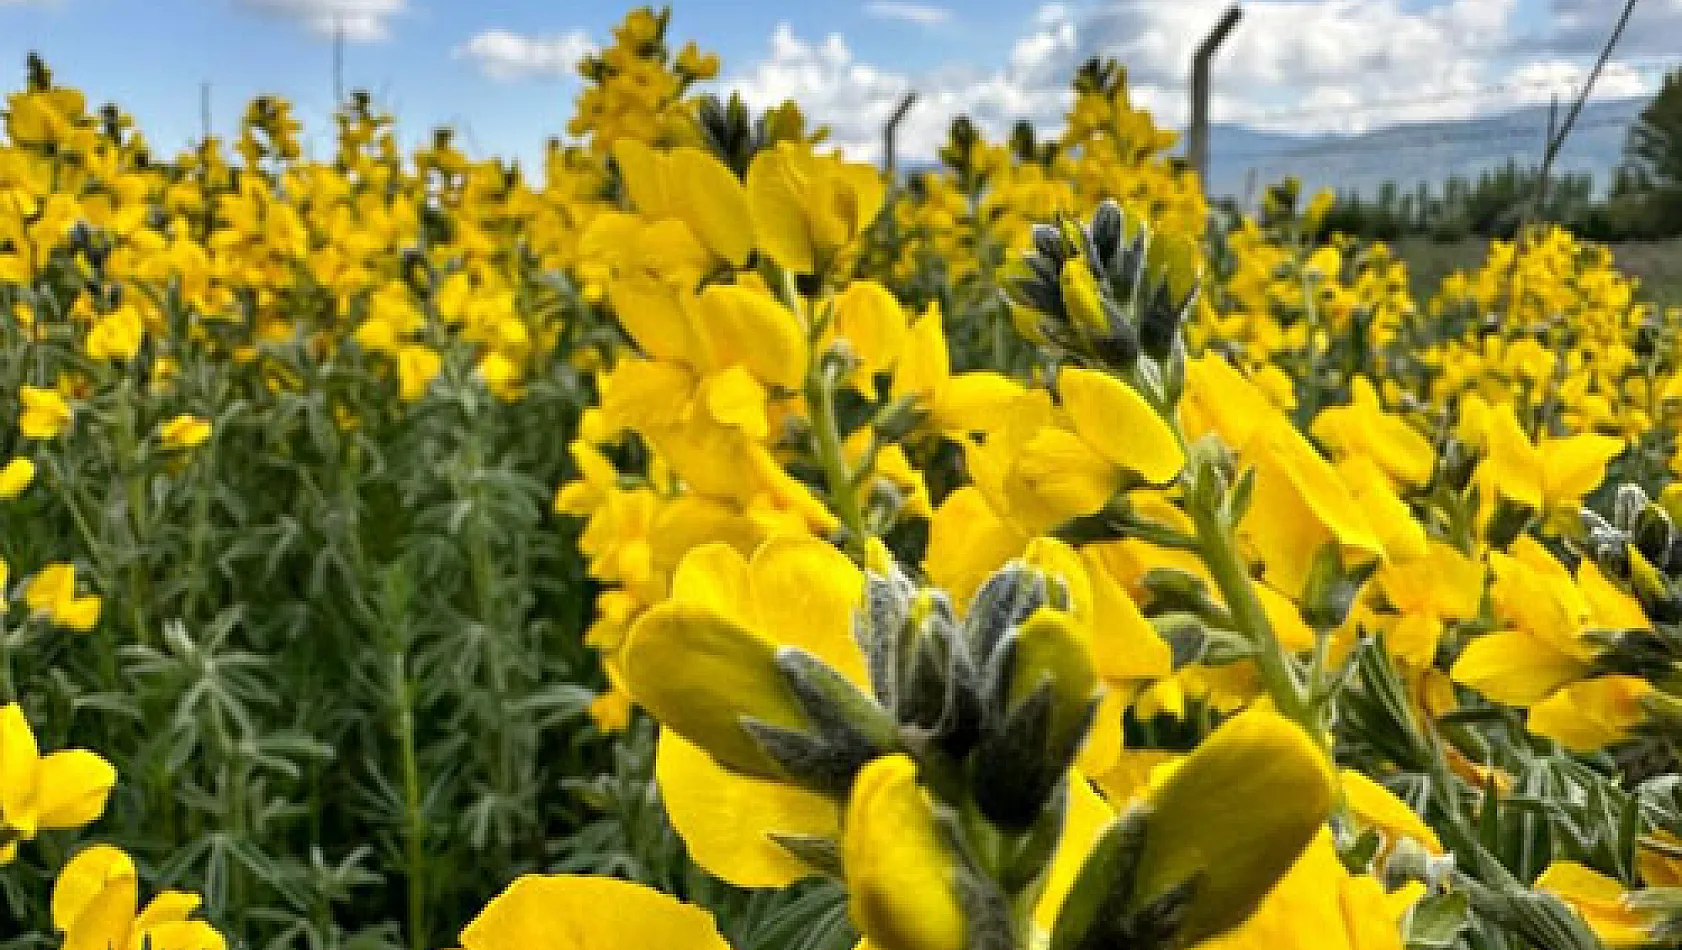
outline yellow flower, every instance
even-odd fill
[[[767,540],[749,560],[722,542],[697,547],[684,558],[673,580],[671,599],[647,612],[630,630],[622,652],[625,681],[633,697],[672,731],[703,748],[722,765],[750,776],[781,777],[781,770],[741,723],[747,716],[769,725],[803,731],[807,719],[774,661],[780,646],[797,646],[812,653],[867,692],[870,688],[864,657],[852,634],[853,613],[863,597],[863,576],[845,556],[826,543],[806,536]]]
[[[1592,752],[1628,738],[1633,728],[1646,718],[1641,699],[1653,692],[1653,685],[1635,675],[1606,675],[1569,684],[1530,708],[1526,727],[1535,735],[1556,740],[1574,752]]]
[[[1564,687],[1589,675],[1597,647],[1585,634],[1590,630],[1638,630],[1650,627],[1644,612],[1632,597],[1613,586],[1591,559],[1580,562],[1575,579],[1536,539],[1524,535],[1512,544],[1510,555],[1495,551],[1489,556],[1496,577],[1490,596],[1504,629],[1478,637],[1465,647],[1450,671],[1455,681],[1474,688],[1493,701],[1515,706],[1536,706]],[[1622,686],[1596,687],[1584,696],[1595,719],[1593,729],[1617,731],[1633,724],[1633,697],[1619,697]],[[1543,723],[1565,735],[1574,727],[1559,724],[1557,716],[1569,712],[1556,706],[1544,714]],[[1576,735],[1583,735],[1583,724],[1574,728]]]
[[[632,950],[664,948],[675,950],[730,950],[709,913],[641,885],[605,878],[571,875],[542,876],[530,875],[518,879],[488,904],[460,935],[462,950]]]
[[[1261,556],[1268,581],[1294,598],[1303,593],[1315,555],[1326,545],[1336,546],[1343,566],[1351,569],[1384,557],[1384,545],[1368,520],[1368,512],[1358,506],[1339,474],[1283,416],[1270,409],[1240,454],[1257,472],[1251,505],[1240,526],[1240,533]]]
[[[632,707],[630,696],[618,687],[610,686],[596,697],[589,705],[588,712],[598,731],[605,733],[622,733],[629,725]]]
[[[909,320],[899,302],[887,288],[876,281],[853,281],[834,298],[834,314],[826,335],[826,346],[838,338],[845,340],[851,355],[858,361],[853,383],[871,395],[875,394],[868,388],[872,377],[887,370],[898,358],[908,333]]]
[[[138,354],[144,335],[144,324],[137,308],[131,305],[125,305],[112,312],[98,317],[87,334],[85,346],[88,357],[94,360],[107,360],[120,362],[132,360]]]
[[[397,351],[400,397],[406,402],[416,402],[424,396],[431,382],[437,377],[442,367],[442,360],[438,353],[429,347],[421,344],[403,344]]]
[[[48,439],[57,437],[68,427],[72,416],[70,407],[56,391],[25,385],[19,390],[22,409],[19,421],[20,430],[25,437],[37,439]]]
[[[165,448],[173,450],[184,450],[200,446],[209,439],[213,428],[210,422],[200,417],[188,414],[181,414],[160,425],[159,438]]]
[[[1622,440],[1589,432],[1562,438],[1545,438],[1534,444],[1521,428],[1510,404],[1486,410],[1482,435],[1485,456],[1475,475],[1487,498],[1503,497],[1535,510],[1556,527],[1563,519],[1575,518],[1577,504],[1604,479],[1608,463],[1624,449]]]
[[[517,400],[523,392],[521,381],[521,370],[518,363],[502,353],[490,352],[481,357],[476,367],[476,373],[491,393],[505,402],[512,402]]]
[[[31,610],[45,615],[54,623],[78,632],[87,632],[97,623],[101,609],[101,599],[96,595],[77,596],[75,569],[70,563],[55,563],[42,568],[28,582],[25,589],[25,602]]]
[[[713,53],[702,53],[694,42],[689,42],[680,50],[676,60],[676,67],[679,72],[700,80],[712,79],[718,74],[720,66],[719,57]]]
[[[61,871],[53,889],[52,912],[55,927],[65,935],[62,950],[225,950],[226,940],[206,922],[190,919],[202,900],[195,894],[165,890],[140,909],[136,868],[126,853],[108,845],[96,845],[77,854]]]
[[[1335,779],[1322,752],[1298,726],[1267,709],[1253,708],[1224,723],[1174,769],[1163,784],[1148,796],[1145,839],[1136,874],[1133,907],[1142,907],[1197,877],[1179,934],[1187,946],[1234,928],[1246,919],[1320,832],[1335,798]]]
[[[1119,469],[1135,473],[1147,483],[1161,485],[1173,480],[1184,464],[1184,456],[1174,431],[1132,387],[1103,372],[1070,367],[1059,372],[1058,384],[1063,406],[1077,435],[1100,456]]]
[[[1423,886],[1416,884],[1388,895],[1374,877],[1351,874],[1340,860],[1329,832],[1321,832],[1250,918],[1233,931],[1201,945],[1199,950],[1403,950],[1401,923],[1409,907],[1423,894]]]
[[[18,842],[32,840],[39,830],[73,829],[91,823],[102,814],[117,775],[113,767],[96,753],[77,749],[65,750],[41,756],[34,736],[20,707],[16,703],[0,708],[0,866],[10,862],[16,855]]]
[[[935,822],[933,808],[917,781],[916,765],[905,755],[878,757],[858,775],[848,806],[843,843],[843,861],[853,920],[876,950],[963,950],[967,945],[967,924],[958,889],[956,862]]]
[[[989,432],[998,426],[1008,407],[1022,396],[1024,391],[1020,384],[996,372],[978,371],[955,375],[951,373],[949,351],[938,304],[932,304],[912,324],[895,365],[891,392],[894,398],[914,398],[920,409],[928,413],[928,426],[950,438],[963,438],[977,432]]]
[[[1659,922],[1657,914],[1632,905],[1629,894],[1618,881],[1575,862],[1555,861],[1536,879],[1535,889],[1555,895],[1577,912],[1601,941],[1611,948],[1632,948],[1653,944],[1653,930]]]
[[[651,222],[674,218],[719,259],[738,267],[745,263],[753,245],[752,221],[744,186],[728,168],[707,153],[695,148],[678,148],[660,153],[633,139],[619,139],[612,149],[631,199],[640,213]]]
[[[846,163],[838,157],[815,156],[806,145],[784,142],[756,156],[747,174],[747,198],[759,246],[779,265],[798,274],[813,274],[827,268],[836,253],[857,238],[874,220],[884,198],[884,186],[878,171],[869,165]]]
[[[1382,620],[1386,645],[1397,659],[1417,667],[1427,666],[1432,662],[1446,622],[1470,620],[1477,615],[1483,598],[1486,567],[1481,561],[1465,557],[1448,544],[1434,540],[1428,543],[1425,557],[1406,562],[1386,564],[1375,577],[1386,602],[1399,615]]]
[[[1370,380],[1358,375],[1351,383],[1351,405],[1325,409],[1313,420],[1312,435],[1338,454],[1365,454],[1374,460],[1390,477],[1403,484],[1418,487],[1430,479],[1435,463],[1435,454],[1430,442],[1399,417],[1386,413]]]
[[[36,469],[34,463],[27,458],[15,457],[0,468],[0,498],[8,500],[15,498],[28,488],[34,478]]]

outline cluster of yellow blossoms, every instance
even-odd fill
[[[1671,789],[1682,732],[1682,492],[1670,483],[1682,366],[1671,342],[1679,316],[1645,306],[1605,253],[1552,228],[1530,231],[1416,306],[1403,264],[1384,248],[1311,240],[1327,202],[1276,188],[1257,219],[1217,216],[1112,63],[1083,66],[1061,136],[995,143],[958,121],[937,170],[897,182],[827,150],[791,105],[758,117],[693,92],[720,67],[692,44],[671,54],[665,13],[642,9],[579,68],[588,83],[568,130],[585,144],[551,147],[541,176],[465,156],[446,132],[408,156],[365,96],[345,104],[332,159],[304,160],[287,104],[260,98],[248,109],[230,159],[217,139],[164,163],[116,108],[96,113],[36,63],[27,89],[9,97],[0,160],[0,299],[16,457],[0,471],[0,498],[26,501],[39,468],[81,532],[81,557],[42,564],[21,589],[33,623],[84,633],[110,623],[103,598],[122,593],[127,633],[148,638],[144,567],[112,554],[76,503],[86,476],[63,447],[84,439],[113,447],[98,469],[120,502],[105,522],[141,524],[150,499],[193,471],[246,401],[317,392],[340,433],[476,391],[508,405],[563,376],[592,395],[576,425],[554,511],[582,523],[577,545],[599,590],[586,633],[609,682],[591,710],[604,733],[652,718],[660,804],[696,866],[739,888],[779,888],[822,877],[844,889],[861,947],[885,950],[1172,948],[1639,947],[1674,939],[1682,913],[1682,808]],[[708,912],[634,883],[577,875],[523,875],[460,932],[464,950],[729,945]],[[138,867],[122,850],[94,844],[58,867],[50,914],[68,949],[222,950],[194,895],[166,891],[141,908]],[[118,776],[102,757],[79,749],[41,755],[20,704],[0,709],[0,860],[44,830],[81,828],[99,818]],[[0,629],[0,699],[15,700],[13,645],[33,643]],[[254,373],[262,387],[235,398],[217,378]]]

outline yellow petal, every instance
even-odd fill
[[[1486,434],[1486,457],[1479,467],[1478,476],[1479,483],[1487,483],[1500,495],[1532,508],[1541,509],[1544,503],[1542,464],[1537,451],[1520,427],[1510,406],[1490,410]]]
[[[642,142],[622,137],[613,144],[612,153],[631,201],[637,210],[650,220],[666,217],[671,213],[671,203],[664,171],[665,156],[655,151]]]
[[[912,395],[928,405],[946,385],[950,374],[949,356],[942,321],[942,315],[938,304],[931,304],[928,310],[912,322],[904,341],[898,361],[894,368],[894,378],[891,392],[896,399]]]
[[[666,813],[697,865],[739,887],[784,887],[811,875],[814,871],[777,843],[772,834],[838,839],[840,834],[840,808],[831,798],[779,782],[750,778],[726,771],[700,749],[670,730],[661,730],[657,754],[657,776]]]
[[[641,885],[605,878],[572,875],[540,876],[532,875],[519,878],[485,908],[460,934],[463,950],[632,950],[638,948],[682,948],[696,950],[729,950],[709,913]]]
[[[1555,861],[1539,876],[1534,885],[1537,890],[1553,894],[1561,899],[1580,915],[1599,939],[1611,948],[1631,948],[1651,945],[1656,916],[1652,911],[1643,912],[1630,907],[1623,887],[1616,880],[1577,863],[1568,861]]]
[[[1264,423],[1253,437],[1255,451],[1245,453],[1257,467],[1254,497],[1240,528],[1262,554],[1271,583],[1294,596],[1302,591],[1315,553],[1327,541],[1338,545],[1346,569],[1383,557],[1384,547],[1337,473],[1283,416],[1274,416]]]
[[[1388,911],[1381,886],[1371,877],[1352,875],[1343,867],[1329,832],[1318,836],[1251,917],[1234,931],[1199,946],[1201,950],[1403,950],[1399,922]]]
[[[1563,685],[1583,675],[1588,670],[1585,662],[1556,650],[1539,638],[1520,632],[1497,632],[1479,637],[1467,645],[1451,669],[1453,680],[1478,691],[1491,700],[1513,706],[1528,706],[1538,702]]]
[[[109,946],[126,947],[138,900],[138,885],[135,866],[126,853],[107,845],[95,845],[80,852],[65,865],[55,882],[51,904],[55,928],[66,933],[65,950],[108,950]]]
[[[184,920],[160,923],[144,930],[137,930],[133,940],[139,941],[139,946],[144,947],[149,940],[151,950],[225,950],[227,944],[225,938],[208,923],[194,920]]]
[[[1049,933],[1054,928],[1058,913],[1075,882],[1086,857],[1102,832],[1114,818],[1116,813],[1094,790],[1090,782],[1080,772],[1071,772],[1068,778],[1069,793],[1063,828],[1035,912],[1035,922],[1042,930]]]
[[[75,570],[73,565],[62,563],[46,565],[27,582],[25,589],[25,602],[32,611],[51,613],[56,606],[73,598],[75,587]]]
[[[405,402],[416,402],[424,396],[430,384],[441,372],[442,360],[438,353],[427,346],[418,344],[406,344],[400,347],[397,355],[400,395]]]
[[[810,274],[816,269],[815,251],[805,213],[809,177],[800,166],[804,163],[797,146],[785,143],[757,155],[749,169],[746,181],[747,197],[756,237],[760,247],[780,266],[797,274]]]
[[[624,676],[632,697],[666,726],[705,749],[725,766],[752,775],[776,777],[781,770],[743,727],[744,717],[789,730],[805,730],[807,720],[775,665],[776,643],[707,608],[668,602],[647,611],[631,629],[622,650]]]
[[[923,568],[934,583],[951,593],[954,604],[964,609],[986,577],[1022,552],[1029,540],[1027,535],[995,514],[981,493],[971,485],[952,492],[936,511],[930,526],[930,538]]]
[[[748,561],[736,548],[721,542],[712,542],[695,547],[683,556],[673,577],[670,599],[674,602],[705,608],[749,626],[753,625],[752,594],[748,571]]]
[[[736,267],[745,263],[753,245],[752,221],[743,184],[729,169],[709,154],[694,148],[679,148],[670,152],[672,200],[679,214],[714,254]]]
[[[41,760],[39,769],[40,799],[38,803],[40,827],[51,829],[76,828],[96,820],[103,812],[110,792],[117,778],[115,769],[99,755],[85,750],[67,750],[50,754]]]
[[[31,838],[37,826],[35,803],[40,761],[37,742],[20,706],[14,702],[0,709],[0,775],[5,777],[0,783],[0,827],[8,827]]]
[[[161,925],[186,921],[202,905],[202,898],[197,894],[175,891],[165,891],[160,893],[150,901],[135,920],[135,929],[142,930]]]
[[[1039,534],[1072,519],[1098,512],[1122,485],[1122,471],[1093,450],[1091,446],[1073,433],[1058,428],[1046,428],[1021,447],[1004,483],[1010,516],[1027,530]]]
[[[1230,929],[1243,921],[1316,837],[1331,809],[1336,782],[1322,753],[1297,725],[1270,711],[1254,707],[1218,727],[1152,795],[1135,891],[1135,906],[1142,906],[1195,876],[1202,875],[1179,934],[1188,945]]]
[[[933,811],[916,779],[916,765],[902,754],[877,758],[859,773],[848,805],[843,842],[843,859],[852,915],[860,930],[876,945],[887,950],[964,950],[967,944],[966,919],[958,896],[955,863],[934,823]]]
[[[1578,502],[1604,480],[1608,463],[1623,450],[1623,441],[1612,437],[1590,433],[1554,440],[1545,440],[1539,448],[1544,495],[1550,507],[1557,504]]]
[[[1146,619],[1133,599],[1110,572],[1099,550],[1088,548],[1082,552],[1094,596],[1093,651],[1098,673],[1107,683],[1116,684],[1139,680],[1147,681],[1170,675],[1172,671],[1172,656],[1170,648]]]
[[[1177,476],[1184,463],[1184,455],[1173,430],[1132,387],[1109,375],[1098,371],[1070,367],[1062,369],[1058,376],[1059,392],[1076,433],[1104,457],[1117,466],[1136,473],[1150,484],[1163,484]]]
[[[1624,675],[1606,675],[1568,685],[1530,708],[1527,724],[1531,733],[1558,741],[1573,751],[1585,753],[1594,751],[1628,738],[1631,730],[1646,718],[1641,699],[1653,691],[1652,685],[1639,677]]]
[[[864,577],[857,567],[834,546],[810,536],[770,538],[754,554],[749,567],[758,628],[776,644],[800,647],[818,657],[868,693],[870,689],[866,661],[852,630],[855,612],[863,605]]]
[[[663,284],[645,277],[631,277],[615,280],[608,286],[608,295],[618,320],[643,353],[658,359],[698,365],[708,358],[701,341],[697,340],[691,317],[678,297]]]
[[[102,602],[98,596],[82,596],[58,603],[52,613],[54,622],[65,628],[78,632],[87,632],[96,625],[101,614]]]
[[[1416,812],[1385,787],[1357,770],[1343,769],[1338,773],[1347,806],[1361,823],[1384,831],[1393,842],[1397,836],[1411,838],[1423,845],[1433,854],[1443,854],[1439,838]]]
[[[717,423],[737,428],[749,439],[762,442],[769,434],[769,422],[767,416],[768,397],[765,388],[743,367],[738,365],[705,380],[702,387],[708,412]]]
[[[931,407],[931,421],[935,427],[950,437],[992,432],[999,426],[1009,407],[1022,397],[1024,390],[1020,384],[996,373],[984,371],[955,375],[939,392]]]
[[[898,299],[882,285],[874,281],[860,280],[851,283],[834,298],[833,334],[846,340],[860,364],[860,373],[867,377],[886,370],[898,357],[908,331],[908,321]]]
[[[0,497],[8,500],[17,497],[31,484],[35,475],[35,464],[30,460],[22,457],[10,459],[0,471]]]
[[[791,389],[799,388],[805,377],[807,348],[805,331],[796,315],[778,301],[764,294],[739,285],[711,285],[700,296],[698,314],[703,323],[703,331],[712,344],[713,361],[719,369],[739,362],[757,378],[770,385]]]

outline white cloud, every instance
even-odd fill
[[[482,72],[494,79],[505,81],[542,77],[560,77],[574,75],[578,62],[595,50],[594,45],[583,31],[543,36],[527,36],[500,29],[494,29],[479,33],[453,51],[453,57],[476,60]]]
[[[1603,41],[1615,5],[1608,0],[1256,0],[1215,59],[1213,113],[1216,120],[1294,132],[1358,132],[1405,122],[1461,118],[1498,112],[1572,93],[1581,84],[1597,50],[1565,49],[1596,30]],[[1023,117],[1048,134],[1060,129],[1072,72],[1091,55],[1115,57],[1128,68],[1131,100],[1166,127],[1179,128],[1187,114],[1187,78],[1193,50],[1232,0],[1140,0],[1126,3],[1047,2],[1023,18],[1021,35],[1003,65],[970,64],[914,73],[862,61],[843,36],[801,37],[787,24],[776,27],[766,58],[724,81],[757,108],[797,99],[815,121],[831,124],[835,141],[856,159],[878,160],[882,125],[907,90],[920,96],[899,132],[901,154],[915,160],[932,160],[952,118],[964,113],[997,138]],[[1648,56],[1616,56],[1595,89],[1599,98],[1646,94],[1653,86]],[[1673,48],[1682,38],[1682,0],[1646,0],[1646,24]]]
[[[330,36],[342,32],[347,40],[365,42],[385,39],[390,35],[389,20],[406,12],[409,0],[235,0],[239,5],[295,21],[320,34]]]
[[[1253,3],[1246,6],[1245,17],[1215,57],[1213,116],[1297,130],[1355,131],[1400,121],[1470,114],[1481,106],[1469,98],[1489,82],[1486,63],[1511,32],[1518,0],[1448,0],[1423,9],[1394,0],[1302,0],[1290,3]],[[1167,102],[1161,121],[1178,122],[1185,116],[1184,85],[1194,49],[1229,4],[1229,0],[1180,0],[1172,4],[1130,4],[1095,12],[1081,22],[1081,53],[1115,56],[1127,65],[1138,88]]]
[[[898,131],[899,155],[915,160],[932,160],[954,117],[965,114],[995,137],[1004,134],[1015,120],[1026,117],[1042,128],[1056,127],[1067,104],[1076,35],[1074,23],[1063,8],[1053,5],[1043,8],[1034,28],[1016,43],[1005,66],[992,71],[958,66],[916,76],[884,69],[859,61],[843,37],[833,33],[819,43],[801,38],[786,24],[779,24],[772,37],[770,55],[744,73],[727,78],[724,84],[756,109],[771,106],[790,98],[797,100],[812,120],[832,126],[833,140],[855,159],[873,161],[880,159],[882,128],[906,91],[915,91],[919,97]]]
[[[1518,101],[1529,103],[1545,103],[1557,97],[1560,101],[1568,103],[1580,94],[1591,67],[1571,60],[1549,59],[1526,63],[1514,70],[1506,83]],[[1628,63],[1610,61],[1595,83],[1591,98],[1621,98],[1649,94],[1650,86],[1641,71]]]
[[[864,11],[867,15],[878,18],[903,21],[925,26],[936,26],[950,22],[953,16],[952,11],[946,8],[927,4],[900,0],[873,0],[864,6]]]

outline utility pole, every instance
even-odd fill
[[[896,167],[895,145],[897,128],[917,98],[916,91],[908,91],[902,98],[883,128],[883,137],[884,149],[883,156],[885,173],[892,183],[894,179]]]
[[[1214,54],[1242,18],[1242,9],[1235,3],[1224,14],[1196,51],[1193,58],[1191,82],[1191,118],[1188,132],[1187,153],[1188,162],[1201,178],[1206,180],[1208,171],[1209,141],[1210,64]]]
[[[201,83],[200,96],[201,142],[208,142],[212,134],[211,85],[209,81],[205,81]]]

